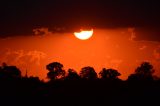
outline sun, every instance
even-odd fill
[[[89,39],[93,34],[93,29],[91,30],[81,30],[81,32],[74,32],[74,34],[78,39],[85,40]]]

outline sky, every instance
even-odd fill
[[[8,36],[19,35],[28,35],[32,34],[32,29],[44,27],[50,28],[48,29],[52,30],[57,31],[56,29],[60,27],[65,30],[60,30],[63,32],[71,32],[76,29],[78,29],[82,26],[88,26],[102,28],[132,27],[154,27],[155,30],[158,30],[160,22],[160,8],[159,6],[160,4],[158,0],[25,0],[21,1],[17,0],[0,0],[0,11],[1,15],[0,20],[0,36],[5,36],[10,35]]]
[[[133,73],[135,68],[143,61],[150,61],[155,66],[156,74],[160,76],[159,66],[160,52],[160,14],[160,9],[158,0],[87,0],[25,0],[21,1],[17,0],[0,0],[0,11],[1,15],[0,20],[0,63],[5,62],[11,65],[17,65],[22,70],[22,74],[25,74],[26,70],[31,75],[38,76],[41,78],[46,78],[47,71],[45,67],[48,63],[55,61],[61,62],[66,70],[69,68],[74,68],[79,72],[80,69],[85,66],[93,66],[98,73],[103,67],[118,69],[122,74],[121,78],[125,79],[129,74]],[[94,28],[94,35],[89,39],[85,41],[82,41],[76,38],[73,33],[82,28],[87,29]]]
[[[15,65],[22,70],[22,75],[26,75],[25,74],[27,70],[28,75],[33,76],[37,76],[42,79],[46,79],[47,72],[46,67],[47,64],[57,61],[63,64],[66,71],[70,68],[75,69],[78,73],[82,67],[87,66],[93,66],[98,74],[103,68],[113,68],[118,70],[122,75],[120,78],[125,79],[131,74],[134,73],[135,70],[142,62],[147,61],[154,65],[156,71],[155,75],[160,76],[159,66],[160,64],[160,42],[156,41],[140,40],[136,40],[137,35],[136,28],[132,28],[102,29],[94,29],[94,33],[90,39],[86,40],[81,40],[75,37],[74,33],[54,33],[50,31],[46,28],[42,28],[40,29],[34,29],[35,34],[28,36],[18,36],[3,38],[0,39],[0,46],[1,51],[0,54],[0,63],[6,62],[9,65]]]

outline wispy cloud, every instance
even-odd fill
[[[42,59],[43,59],[47,56],[44,52],[33,50],[35,51],[31,51],[17,50],[13,50],[9,49],[5,52],[4,52],[3,56],[1,58],[1,62],[6,62],[11,64],[20,65],[31,64],[31,63],[36,65],[40,65],[41,58]]]
[[[48,28],[42,28],[44,27],[40,28],[33,29],[34,35],[44,36],[45,35],[51,35],[52,34],[51,30],[50,32]]]

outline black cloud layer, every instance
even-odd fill
[[[47,27],[51,29],[55,27],[66,27],[67,31],[83,26],[89,26],[101,28],[106,28],[127,27],[131,26],[136,27],[153,27],[157,29],[159,28],[160,20],[159,22],[160,16],[160,3],[156,0],[21,0],[23,1],[15,0],[1,0],[0,3],[0,11],[1,15],[0,20],[0,36],[16,35],[20,35],[22,34],[24,35],[31,34],[33,28],[42,27]]]

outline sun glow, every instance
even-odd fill
[[[78,39],[85,40],[89,39],[93,34],[93,29],[89,31],[81,30],[81,32],[74,32],[74,34]]]

